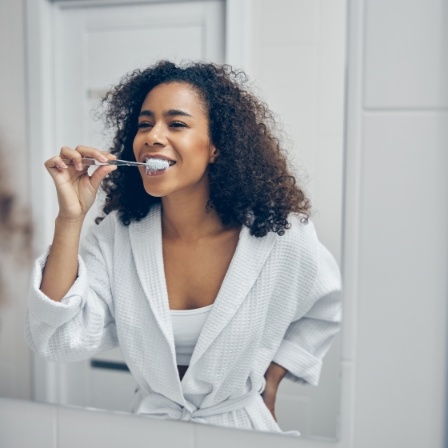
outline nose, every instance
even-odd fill
[[[165,146],[166,142],[166,141],[163,130],[163,126],[160,124],[155,124],[149,132],[147,132],[146,136],[145,145],[148,146]]]

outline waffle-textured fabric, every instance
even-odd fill
[[[282,237],[272,232],[261,238],[251,236],[247,227],[242,228],[236,250],[224,280],[195,347],[188,369],[181,382],[178,375],[163,261],[160,207],[153,207],[144,220],[123,226],[115,212],[111,213],[97,226],[93,226],[80,251],[78,278],[61,302],[52,301],[39,290],[47,253],[36,261],[29,298],[27,322],[27,339],[31,348],[49,360],[64,362],[85,359],[119,344],[127,363],[139,386],[139,395],[135,408],[136,412],[157,416],[243,428],[271,431],[281,431],[260,396],[264,386],[264,374],[272,360],[288,369],[288,379],[317,385],[323,357],[339,327],[341,313],[339,269],[332,255],[318,240],[312,222],[303,225],[296,216],[289,216],[291,226]]]

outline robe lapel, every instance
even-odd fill
[[[204,326],[192,356],[190,363],[190,371],[192,366],[196,363],[222,331],[233,317],[247,296],[250,290],[257,279],[262,268],[273,247],[276,240],[276,235],[270,231],[265,237],[259,238],[251,236],[248,227],[243,227],[240,234],[240,238],[235,253],[209,316]]]
[[[140,221],[132,222],[129,229],[130,239],[138,276],[149,303],[161,330],[170,346],[174,347],[174,343],[169,312],[168,297],[164,272],[160,210],[160,206],[154,206],[150,211],[147,217]]]
[[[168,296],[164,271],[161,223],[161,211],[160,206],[154,206],[150,211],[147,217],[140,221],[132,222],[129,227],[130,240],[135,262],[137,274],[153,314],[164,337],[166,341],[168,350],[166,359],[169,364],[169,372],[165,372],[165,377],[168,382],[167,385],[172,391],[173,381],[177,382],[177,400],[180,404],[184,402],[177,371],[174,340],[171,319],[169,312]]]

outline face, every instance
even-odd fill
[[[216,151],[210,141],[209,134],[209,122],[205,105],[193,87],[186,83],[173,82],[156,86],[148,94],[141,108],[138,124],[138,130],[134,140],[133,147],[136,160],[142,163],[151,158],[168,160],[170,164],[168,169],[160,171],[147,171],[144,166],[139,168],[143,179],[144,187],[147,193],[153,196],[160,197],[192,195],[198,192],[208,195],[208,165],[213,162],[216,156]]]

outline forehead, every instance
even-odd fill
[[[205,113],[206,110],[204,102],[197,88],[185,82],[172,82],[156,85],[147,95],[142,106],[142,110],[147,109],[151,109],[155,107],[165,109],[181,109],[179,110],[187,109],[190,111],[199,110]]]

